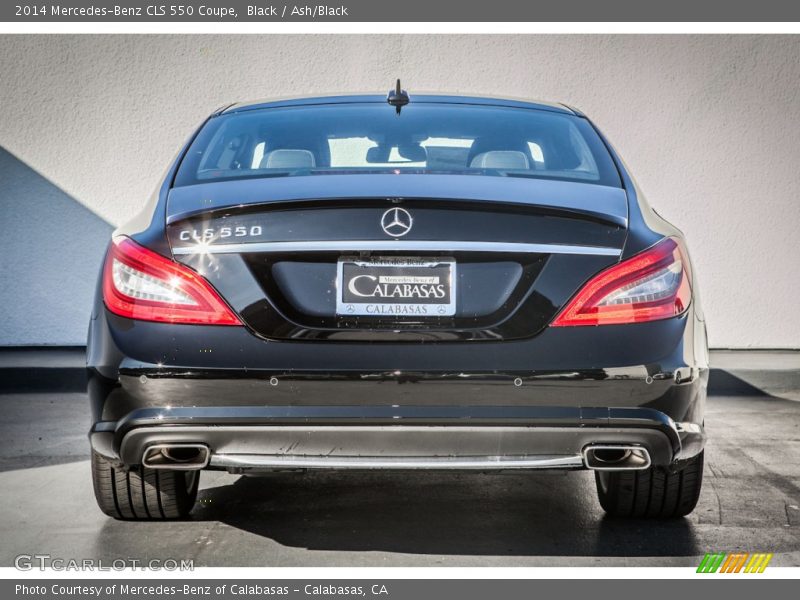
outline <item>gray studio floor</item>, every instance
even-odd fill
[[[698,509],[688,518],[669,522],[619,521],[605,519],[595,497],[593,476],[587,472],[492,475],[468,474],[286,474],[255,478],[204,472],[199,501],[190,521],[166,523],[127,523],[105,518],[94,505],[87,457],[88,408],[83,394],[30,394],[0,394],[0,507],[0,566],[12,566],[15,555],[41,553],[62,558],[194,559],[195,566],[390,566],[650,565],[696,565],[705,551],[759,551],[776,553],[771,565],[800,566],[800,402],[768,396],[711,396],[706,423],[710,436],[704,485]]]

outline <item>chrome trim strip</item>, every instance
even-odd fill
[[[198,244],[194,246],[172,248],[176,255],[243,253],[337,251],[343,252],[378,251],[425,252],[429,251],[464,252],[519,253],[567,254],[578,255],[598,255],[619,257],[621,249],[606,247],[554,244],[472,241],[428,241],[394,240],[329,240],[324,241],[302,241],[262,242],[227,244]]]
[[[486,456],[464,457],[386,457],[356,456],[350,457],[334,456],[261,455],[249,454],[221,454],[211,456],[210,467],[237,468],[293,469],[297,468],[318,469],[437,469],[482,470],[569,468],[583,468],[584,462],[581,455],[555,456]]]

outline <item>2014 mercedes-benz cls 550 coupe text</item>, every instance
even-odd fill
[[[315,469],[477,470],[593,469],[601,507],[614,516],[674,517],[693,511],[701,486],[705,436],[703,419],[708,371],[706,329],[694,274],[682,233],[650,209],[619,157],[587,117],[565,105],[444,95],[409,95],[398,87],[388,94],[326,97],[230,105],[211,114],[181,151],[141,215],[115,232],[104,262],[89,330],[88,359],[94,489],[101,510],[118,519],[157,519],[186,517],[195,502],[201,470],[214,469],[244,474]]]

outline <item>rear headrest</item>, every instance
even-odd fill
[[[492,169],[525,170],[531,168],[527,157],[522,151],[508,150],[496,150],[481,153],[475,156],[470,163],[470,168]]]
[[[303,149],[276,149],[265,154],[261,161],[260,168],[279,169],[298,169],[311,168],[315,167],[315,157],[311,151]]]

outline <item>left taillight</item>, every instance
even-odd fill
[[[678,241],[672,238],[665,238],[654,246],[605,270],[587,282],[550,325],[555,327],[564,326],[601,325],[638,323],[664,319],[680,315],[686,311],[691,300],[691,278],[687,256]]]
[[[103,276],[103,295],[105,304],[110,311],[121,316],[140,320],[187,324],[226,325],[242,325],[242,323],[212,287],[196,272],[156,253],[123,236],[119,236],[113,240],[105,262]]]

